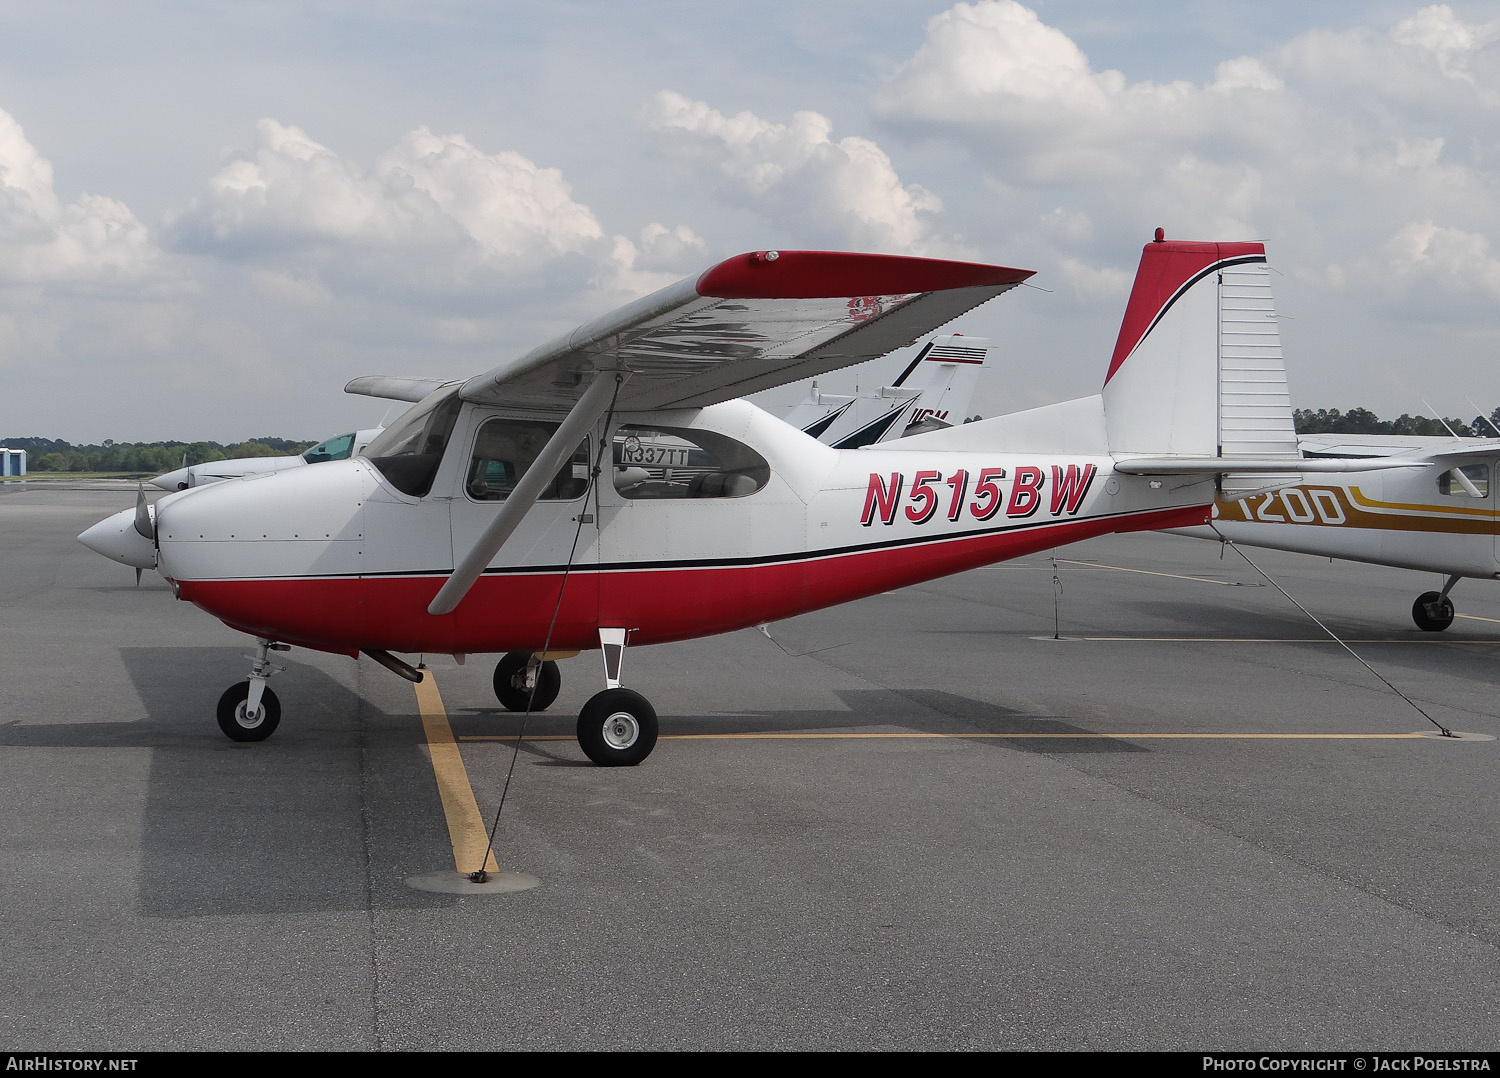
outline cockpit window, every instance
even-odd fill
[[[370,443],[365,452],[367,458],[397,490],[414,497],[423,497],[429,492],[462,404],[458,396],[459,386],[454,386],[445,392],[433,395],[412,408]]]
[[[348,459],[352,453],[355,435],[351,432],[327,440],[312,447],[302,455],[305,462],[310,463]]]
[[[616,431],[613,442],[613,478],[617,492],[629,499],[731,498],[748,496],[765,487],[771,472],[766,460],[747,445],[716,432],[686,428],[663,428],[626,425]]]
[[[1444,471],[1438,478],[1439,493],[1445,496],[1479,499],[1486,498],[1488,494],[1489,478],[1489,468],[1487,464],[1470,464]]]
[[[497,417],[485,421],[478,431],[466,476],[466,491],[474,500],[495,501],[506,499],[558,428],[559,424]],[[586,438],[542,492],[538,500],[571,500],[583,495],[588,487],[589,464],[588,442]]]

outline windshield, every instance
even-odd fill
[[[462,403],[458,395],[459,385],[432,395],[412,408],[370,443],[365,452],[367,458],[397,490],[415,497],[425,496],[430,490]]]
[[[355,434],[351,432],[327,440],[314,446],[302,454],[304,461],[308,463],[347,459],[352,453]]]

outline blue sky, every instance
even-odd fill
[[[1274,267],[1294,404],[1420,412],[1423,398],[1448,415],[1499,405],[1500,300],[1500,3],[980,3],[672,3],[58,3],[0,8],[0,433],[71,439],[318,437],[380,420],[386,406],[342,395],[344,381],[364,372],[465,376],[658,286],[747,248],[825,247],[955,256],[1037,269],[1036,288],[1013,291],[952,328],[992,337],[997,361],[975,403],[987,415],[1097,391],[1141,245],[1159,224],[1177,238],[1265,240]],[[880,365],[844,380],[888,380]]]

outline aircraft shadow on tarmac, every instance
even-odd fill
[[[939,690],[848,689],[835,691],[848,710],[828,711],[756,711],[700,717],[663,713],[660,726],[662,737],[690,735],[762,735],[839,732],[869,732],[870,727],[894,727],[897,732],[955,734],[960,741],[967,730],[979,735],[1010,734],[1087,734],[1096,732],[1060,718],[1032,715],[1000,705]],[[1062,739],[1031,738],[1010,740],[985,736],[970,739],[976,744],[1034,754],[1107,754],[1151,751],[1117,738]],[[511,735],[520,728],[520,715],[494,709],[461,709],[459,734]],[[567,730],[572,730],[572,716],[532,715],[527,728],[531,735],[554,734],[560,727],[557,720],[565,718]],[[537,742],[522,749],[558,765],[574,763],[543,747],[552,742]]]
[[[152,749],[141,835],[140,911],[143,916],[169,918],[365,909],[406,909],[451,905],[454,897],[413,891],[403,879],[452,863],[448,840],[415,703],[408,715],[389,715],[316,668],[287,661],[276,688],[298,702],[297,715],[264,744],[236,744],[223,736],[214,718],[219,692],[245,675],[244,648],[123,648],[121,656],[146,712],[136,721],[0,726],[0,745],[93,748],[131,747]]]
[[[1110,606],[1130,615],[1124,622],[1140,626],[1154,626],[1156,635],[1179,635],[1200,634],[1218,637],[1239,637],[1299,639],[1323,634],[1315,624],[1289,604],[1285,611],[1265,611],[1236,606],[1228,602],[1211,603],[1157,599],[1127,599],[1114,601]],[[1065,610],[1062,619],[1064,635],[1068,635],[1068,618]],[[1362,632],[1367,630],[1344,626],[1334,631]]]
[[[1439,678],[1458,677],[1491,684],[1500,684],[1500,665],[1494,661],[1500,637],[1485,628],[1468,629],[1462,621],[1442,633],[1423,632],[1402,617],[1403,610],[1392,610],[1390,620],[1374,620],[1356,615],[1314,613],[1361,657],[1381,671],[1403,670],[1414,676]],[[1206,609],[1199,604],[1156,600],[1122,602],[1118,606],[1171,629],[1161,635],[1231,639],[1284,640],[1287,647],[1328,649],[1337,647],[1321,627],[1291,607],[1286,614],[1223,608]],[[1361,642],[1382,641],[1378,645],[1361,647]],[[1124,635],[1152,635],[1136,632]]]
[[[167,919],[196,917],[445,906],[457,899],[405,888],[404,878],[430,872],[446,852],[446,835],[415,703],[408,714],[388,714],[315,667],[287,661],[277,684],[284,697],[298,700],[297,715],[264,744],[236,744],[224,738],[213,718],[219,692],[244,674],[243,648],[164,648],[134,647],[119,652],[145,710],[141,719],[93,723],[0,725],[0,746],[151,749],[141,835],[140,914]],[[749,712],[708,717],[663,715],[663,734],[821,732],[887,727],[911,733],[1090,733],[1085,727],[938,690],[838,690],[847,710]],[[972,743],[990,749],[1048,754],[1150,751],[1119,739],[975,739]],[[525,747],[555,765],[580,763],[553,741]],[[487,720],[508,716],[466,712],[461,725],[497,733],[514,728]]]

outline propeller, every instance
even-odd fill
[[[134,513],[134,527],[137,533],[143,537],[151,540],[154,548],[156,544],[155,522],[149,506],[146,500],[143,483],[138,482],[138,495]],[[143,572],[143,568],[137,565],[135,569],[136,587],[139,588]]]
[[[138,498],[135,506],[134,527],[138,534],[155,542],[155,530],[154,523],[146,497],[143,483],[138,483]]]

